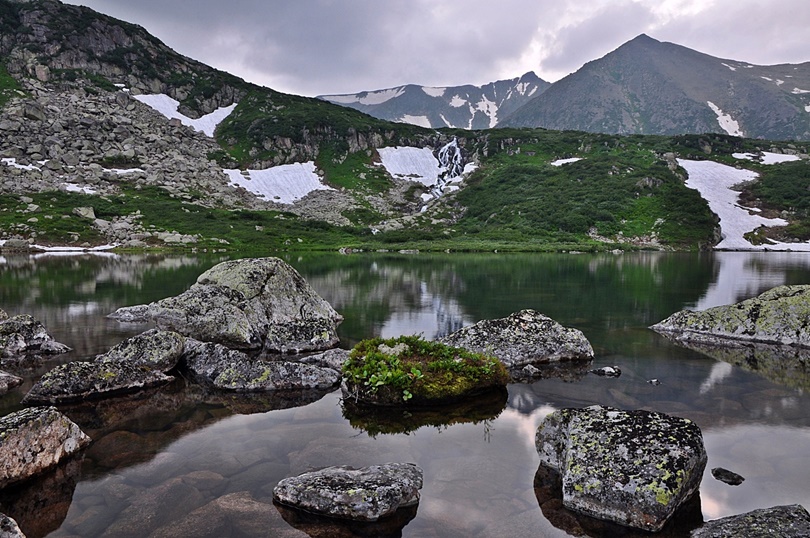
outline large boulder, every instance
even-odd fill
[[[176,367],[183,354],[185,338],[177,333],[157,330],[150,330],[120,343],[107,352],[88,362],[76,361],[60,365],[43,375],[23,399],[24,403],[33,404],[47,403],[58,404],[112,396],[166,384],[175,378],[165,374]]]
[[[803,507],[799,505],[789,505],[756,510],[744,514],[726,517],[708,522],[691,533],[691,538],[725,538],[729,537],[766,538],[776,537],[783,538],[805,538],[810,536],[810,513]]]
[[[8,358],[15,357],[29,353],[58,354],[70,351],[69,347],[55,341],[47,331],[43,324],[29,315],[19,315],[8,318],[4,311],[0,319],[0,357]]]
[[[597,518],[652,532],[659,531],[678,508],[689,500],[698,490],[707,459],[700,430],[696,424],[686,419],[645,411],[624,411],[608,407],[594,406],[582,409],[562,409],[548,415],[536,432],[536,447],[542,463],[561,474],[563,503],[566,508]]]
[[[61,461],[77,453],[90,443],[90,438],[82,432],[78,426],[53,407],[36,407],[21,410],[0,418],[0,461],[4,462],[0,468],[0,488],[25,480],[56,466]]]
[[[736,341],[744,341],[805,347],[810,347],[810,285],[778,286],[755,297],[732,305],[714,307],[703,311],[695,311],[683,310],[652,326],[653,330],[665,334],[683,342],[696,342],[715,345],[724,345]]]
[[[443,343],[481,353],[493,354],[508,368],[513,369],[528,365],[571,360],[591,360],[594,355],[593,348],[582,332],[576,329],[564,327],[552,319],[534,310],[523,310],[500,319],[481,321],[471,326],[465,327],[441,339]]]
[[[252,358],[240,351],[230,349],[220,344],[205,343],[189,339],[185,345],[184,365],[196,381],[221,389],[242,392],[258,392],[276,390],[328,389],[337,385],[341,375],[335,370],[302,363],[286,361],[266,361]]]
[[[272,352],[296,352],[328,349],[338,344],[337,325],[343,319],[327,302],[316,293],[294,268],[277,258],[259,258],[229,261],[216,265],[198,277],[197,282],[182,294],[150,304],[146,317],[138,307],[120,310],[112,315],[126,320],[151,319],[162,329],[175,331],[200,341],[219,343],[231,348]]]
[[[417,465],[409,463],[389,463],[357,469],[345,466],[330,467],[317,471],[304,473],[298,476],[284,479],[272,490],[275,502],[302,510],[331,517],[365,521],[374,521],[394,515],[398,509],[415,505],[419,502],[419,490],[422,486],[423,472]]]

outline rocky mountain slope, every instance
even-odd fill
[[[540,127],[552,129],[570,129],[609,133],[665,134],[723,132],[739,136],[777,140],[810,140],[810,63],[796,65],[756,66],[741,61],[720,59],[671,43],[660,42],[645,35],[641,35],[602,58],[588,63],[576,72],[555,83],[545,92],[499,122],[498,127]]]
[[[451,87],[426,87],[412,84],[374,91],[365,91],[354,94],[323,95],[318,98],[364,112],[377,118],[435,128],[447,127],[473,130],[493,128],[501,118],[505,118],[535,97],[541,94],[551,85],[532,72],[517,78],[493,82],[479,87],[471,85]]]

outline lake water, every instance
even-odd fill
[[[27,536],[308,536],[375,536],[390,530],[319,526],[298,520],[293,528],[270,503],[274,484],[285,477],[328,465],[364,466],[392,461],[416,462],[426,473],[417,514],[400,532],[407,537],[567,536],[580,525],[570,514],[554,512],[534,486],[539,465],[533,434],[544,417],[555,409],[597,404],[670,413],[692,419],[702,428],[709,459],[700,492],[699,516],[710,519],[783,504],[810,504],[810,382],[799,374],[785,380],[725,363],[675,345],[646,328],[678,310],[733,303],[780,284],[810,283],[810,255],[799,253],[673,253],[514,255],[283,254],[346,319],[339,329],[343,348],[369,337],[420,333],[432,339],[479,320],[500,317],[530,307],[584,332],[597,352],[592,367],[619,365],[623,373],[617,380],[569,370],[531,384],[510,384],[506,401],[485,401],[435,414],[359,416],[343,410],[339,391],[295,399],[210,394],[182,380],[160,391],[63,409],[95,440],[82,461],[63,468],[34,485],[0,494],[0,509],[18,520]],[[121,306],[145,303],[182,292],[207,268],[228,258],[221,256],[99,256],[0,257],[0,306],[10,314],[29,313],[42,321],[57,340],[75,348],[69,355],[44,362],[3,366],[25,377],[25,385],[0,398],[3,415],[20,408],[19,402],[36,377],[61,362],[91,357],[150,326],[115,322],[104,317]],[[747,478],[736,488],[715,480],[708,470],[722,466]],[[616,536],[616,530],[586,530],[592,535]],[[669,535],[686,534],[675,527]]]

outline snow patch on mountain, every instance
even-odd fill
[[[398,121],[404,123],[415,125],[427,128],[431,128],[431,122],[427,116],[415,116],[406,114],[401,117]]]
[[[732,154],[732,157],[743,160],[755,160],[767,165],[800,160],[800,156],[794,155],[780,154],[769,152],[762,152],[761,154],[743,153],[736,153]]]
[[[467,100],[462,98],[458,95],[454,95],[450,102],[449,101],[450,106],[454,107],[455,108],[459,108],[466,104],[467,104]]]
[[[225,170],[231,181],[231,185],[235,187],[242,187],[260,198],[283,204],[292,204],[314,190],[335,190],[323,184],[317,173],[314,162],[307,162],[276,166],[262,170],[251,170],[243,171],[232,169]]]
[[[427,186],[435,185],[442,170],[431,148],[427,147],[422,148],[408,147],[389,147],[378,149],[382,165],[393,178],[417,181]]]
[[[337,103],[344,104],[359,103],[365,105],[378,105],[400,96],[406,91],[404,87],[394,88],[376,91],[365,92],[358,94],[350,94],[328,95],[322,96],[323,99]]]
[[[440,87],[421,87],[422,91],[426,94],[432,97],[442,97],[446,91],[446,88]]]
[[[553,166],[558,167],[575,162],[582,160],[582,158],[565,158],[567,159],[562,159],[556,160],[550,163]]]
[[[159,112],[169,119],[179,119],[182,124],[204,133],[210,137],[213,137],[216,126],[229,116],[235,108],[236,104],[220,108],[211,113],[196,119],[192,119],[178,112],[179,102],[167,95],[163,94],[143,94],[133,96],[134,98]]]
[[[802,94],[806,94],[810,93],[810,90],[805,90],[797,87],[793,89],[791,93],[797,95]]]
[[[712,101],[707,101],[708,106],[711,108],[716,115],[720,126],[729,135],[742,137],[745,136],[737,121],[732,118],[731,115],[725,113],[716,105]]]
[[[720,64],[726,67],[732,71],[736,71],[737,68],[728,64],[724,63]]]
[[[487,96],[483,96],[476,106],[476,110],[480,111],[487,115],[490,119],[489,126],[490,128],[494,128],[497,123],[498,105],[494,102],[490,101]]]
[[[749,170],[741,169],[711,161],[697,161],[678,159],[678,163],[688,172],[686,186],[699,191],[702,197],[707,200],[711,209],[720,219],[722,241],[714,248],[718,249],[741,250],[793,250],[810,251],[810,243],[777,243],[765,245],[754,245],[744,238],[745,234],[761,226],[785,226],[787,221],[780,219],[770,219],[752,214],[750,209],[738,205],[739,192],[732,189],[735,185],[754,180],[758,177],[757,173]]]

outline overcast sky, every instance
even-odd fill
[[[479,85],[533,71],[551,83],[579,69],[585,62],[599,58],[643,32],[658,40],[677,43],[714,56],[762,65],[810,62],[810,0],[543,0],[173,0],[67,0],[140,25],[180,53],[259,84],[284,92],[310,96],[334,93],[351,93],[414,83],[428,86]]]

